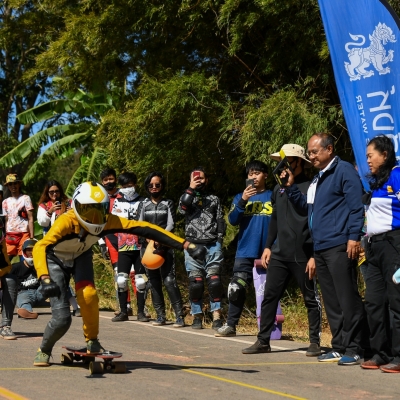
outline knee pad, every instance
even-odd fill
[[[167,275],[164,280],[164,284],[167,288],[167,286],[171,287],[175,287],[177,286],[175,277],[173,276]]]
[[[118,273],[116,277],[116,290],[118,290],[118,292],[124,292],[128,291],[128,278],[129,278],[128,274],[124,273]]]
[[[209,275],[211,276],[207,276],[207,282],[210,298],[213,302],[217,302],[221,301],[223,294],[223,287],[220,275]]]
[[[247,282],[247,273],[243,273],[239,272],[240,273],[234,273],[234,275],[231,281],[228,286],[228,300],[234,302],[240,300],[244,298],[246,294],[246,290],[248,285]]]
[[[201,300],[204,290],[204,280],[203,276],[196,274],[190,273],[189,276],[189,294],[190,300],[194,302],[197,301]]]
[[[144,274],[136,274],[135,277],[135,282],[137,290],[140,293],[144,293],[146,289],[148,279],[146,275]]]

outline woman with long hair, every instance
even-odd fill
[[[400,267],[400,169],[397,165],[393,142],[387,136],[377,136],[370,141],[367,148],[367,160],[370,171],[368,177],[372,193],[364,199],[367,206],[367,233],[369,240],[366,252],[368,265],[365,278],[366,284],[365,303],[370,331],[370,343],[374,356],[369,360],[365,361],[360,365],[364,369],[380,369],[385,372],[391,372],[400,373],[400,286],[393,281],[393,276]],[[393,318],[392,329],[390,325],[387,303],[389,304]]]
[[[54,180],[49,180],[46,184],[39,200],[39,206],[37,214],[37,218],[39,225],[43,227],[43,235],[49,230],[51,226],[58,217],[58,216],[71,209],[71,201],[65,194],[61,185],[58,181]]]
[[[39,204],[38,208],[37,217],[38,224],[43,227],[43,235],[45,235],[58,217],[71,209],[71,200],[66,195],[60,183],[55,180],[49,180],[46,184],[39,200]],[[77,317],[81,316],[79,307],[72,291],[71,286],[69,286],[68,294],[69,296],[69,301],[73,309],[73,315]]]
[[[166,314],[164,297],[162,287],[163,282],[169,297],[173,309],[174,309],[176,320],[172,327],[180,328],[185,326],[183,312],[182,300],[180,290],[176,281],[174,254],[173,249],[164,248],[156,243],[157,251],[163,254],[165,260],[159,269],[147,269],[147,274],[150,282],[153,304],[157,314],[157,320],[152,324],[158,326],[166,324]],[[138,212],[139,220],[149,222],[159,226],[168,231],[173,231],[175,223],[175,209],[173,201],[163,197],[165,186],[165,180],[163,176],[160,172],[154,171],[147,176],[144,183],[148,197],[139,205]],[[141,251],[142,258],[149,240],[146,241]]]

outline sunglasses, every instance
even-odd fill
[[[155,184],[150,184],[147,186],[149,189],[156,188],[160,188],[161,186],[161,184],[159,183]]]
[[[58,194],[61,192],[58,190],[53,190],[55,191],[51,191],[47,192],[51,195]]]
[[[7,184],[9,186],[13,186],[18,185],[18,182],[11,182]]]

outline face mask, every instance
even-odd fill
[[[156,199],[160,197],[161,195],[161,191],[157,192],[154,192],[150,193],[151,197]]]
[[[207,184],[203,183],[202,184],[198,186],[195,190],[199,192],[203,191],[205,189],[206,185]]]
[[[135,187],[130,187],[126,188],[122,188],[118,191],[123,194],[124,198],[129,201],[133,200],[135,198],[136,190],[135,192]]]
[[[116,186],[116,182],[108,182],[107,184],[103,185],[107,191],[109,191],[113,190]]]

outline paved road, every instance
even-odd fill
[[[72,366],[63,366],[60,362],[63,345],[79,346],[84,344],[81,326],[82,318],[74,318],[69,332],[60,340],[53,353],[54,363],[50,368],[37,368],[32,365],[45,325],[51,316],[49,310],[41,309],[38,320],[14,319],[13,330],[20,336],[14,341],[0,340],[0,398],[17,399],[101,399],[105,398],[128,399],[136,398],[165,399],[263,399],[398,399],[400,391],[400,374],[385,374],[378,371],[364,371],[358,366],[341,367],[331,363],[319,363],[313,358],[305,357],[305,344],[287,341],[273,341],[273,353],[258,355],[241,355],[241,349],[255,342],[255,336],[239,335],[235,338],[215,338],[211,330],[194,331],[189,327],[177,330],[171,326],[155,327],[147,323],[136,322],[133,316],[129,322],[111,323],[112,313],[101,311],[100,326],[100,338],[102,345],[111,350],[123,352],[122,360],[127,362],[128,374],[106,374],[92,377],[82,363],[76,363]]]

